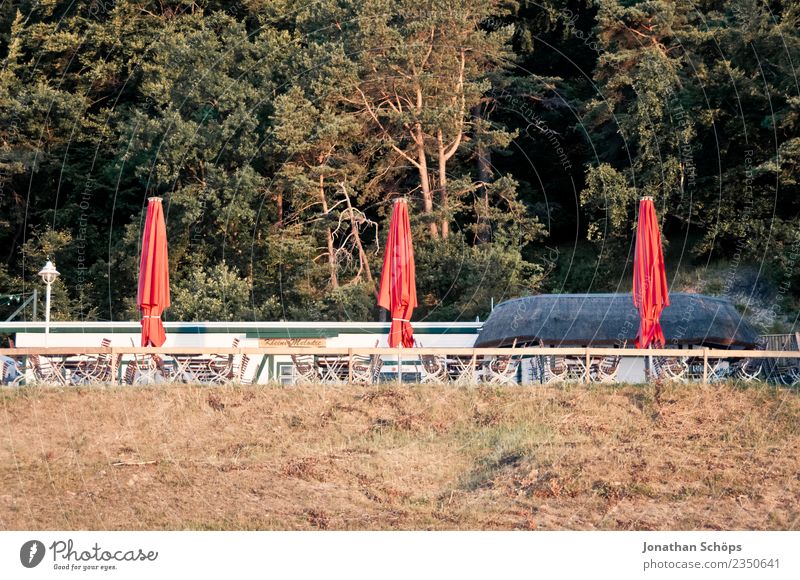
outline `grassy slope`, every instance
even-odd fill
[[[458,389],[441,387],[365,388],[207,388],[195,387],[0,391],[0,529],[773,529],[800,529],[800,437],[798,433],[799,393],[767,387],[713,386],[586,388],[576,386],[563,389]]]

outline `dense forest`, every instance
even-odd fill
[[[163,197],[169,237],[173,320],[377,320],[376,292],[392,199],[404,195],[410,202],[420,304],[414,319],[470,320],[487,315],[492,302],[531,293],[630,291],[633,234],[639,197],[653,195],[662,226],[671,287],[729,296],[766,330],[794,323],[800,292],[800,189],[797,170],[800,163],[800,2],[753,0],[639,1],[607,0],[246,0],[238,1],[37,0],[0,2],[0,315],[8,316],[39,281],[36,274],[49,256],[62,274],[54,287],[54,319],[136,320],[135,287],[146,198]]]

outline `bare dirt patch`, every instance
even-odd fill
[[[656,394],[654,387],[456,389],[444,387],[316,388],[170,386],[151,388],[69,389],[0,390],[0,529],[724,529],[800,529],[800,397],[796,391],[762,386],[665,386]]]

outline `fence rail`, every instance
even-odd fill
[[[38,382],[73,384],[87,382],[263,382],[278,379],[275,369],[263,369],[281,359],[282,370],[290,369],[285,382],[376,382],[388,380],[430,382],[548,383],[561,381],[612,382],[617,378],[621,360],[629,358],[645,359],[645,380],[660,379],[711,382],[723,379],[765,380],[792,385],[800,383],[800,351],[768,350],[685,349],[675,348],[654,349],[579,347],[456,348],[452,347],[407,348],[288,346],[262,347],[99,347],[25,347],[0,349],[0,375],[3,383]],[[258,360],[257,371],[250,364]]]
[[[624,357],[679,356],[695,357],[700,356],[717,359],[764,358],[800,358],[800,351],[764,350],[736,350],[704,348],[700,349],[652,349],[587,347],[520,347],[510,348],[426,347],[412,348],[358,347],[317,347],[313,346],[283,347],[124,347],[34,347],[0,348],[0,356],[27,356],[31,355],[52,356],[101,354],[173,355],[177,354],[196,355],[229,355],[233,354],[248,355],[296,355],[300,354],[323,355],[341,355],[354,354],[396,356],[401,353],[405,356],[445,354],[463,356],[499,356],[503,355],[528,356],[558,355],[563,356],[620,356]]]

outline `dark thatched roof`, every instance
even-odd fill
[[[511,346],[516,338],[518,345],[542,342],[547,345],[571,346],[576,345],[621,345],[625,340],[631,347],[638,331],[639,319],[630,294],[565,294],[533,296],[507,301],[497,305],[483,326],[475,345],[479,347]],[[696,294],[674,293],[670,295],[671,305],[664,310],[661,321],[668,347],[681,344],[752,348],[759,336],[727,299]]]

